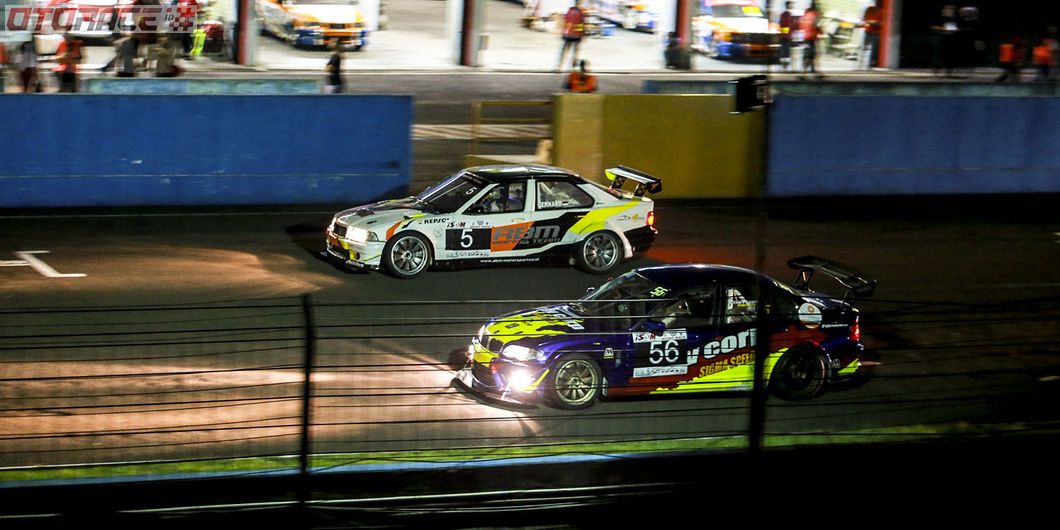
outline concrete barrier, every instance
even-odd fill
[[[321,93],[321,86],[317,81],[304,79],[217,79],[137,77],[133,78],[97,77],[83,80],[84,91],[93,94],[157,94],[176,95],[199,94],[222,95],[229,94],[252,95],[278,95],[317,94]]]
[[[932,97],[1003,97],[1060,96],[1060,83],[993,83],[971,82],[925,82],[883,81],[870,83],[846,81],[770,81],[772,95],[837,96],[909,96]],[[642,92],[648,94],[734,94],[734,86],[728,81],[696,80],[646,80],[642,86]]]
[[[663,192],[657,198],[741,198],[758,196],[761,185],[765,123],[762,112],[732,115],[733,97],[717,95],[637,95],[563,94],[554,97],[553,163],[576,171],[588,178],[603,181],[603,169],[620,164],[646,171],[663,179]]]
[[[410,178],[412,100],[410,96],[153,96],[65,94],[49,96],[11,94],[0,97],[0,113],[8,124],[0,130],[0,144],[7,152],[0,160],[0,207],[360,203],[406,189]]]
[[[1060,192],[1060,98],[822,97],[779,96],[770,111],[767,193],[776,197],[854,195],[959,194]]]

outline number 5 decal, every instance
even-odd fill
[[[461,233],[460,242],[461,247],[467,249],[471,248],[473,241],[470,228],[464,228]]]

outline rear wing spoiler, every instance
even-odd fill
[[[662,190],[662,186],[661,179],[654,176],[625,166],[620,165],[605,170],[605,174],[611,182],[610,189],[620,189],[627,179],[639,183],[632,194],[637,197],[643,196],[646,191],[653,194],[658,193]]]
[[[876,286],[876,280],[867,278],[861,273],[848,266],[817,256],[805,256],[788,260],[788,267],[800,271],[793,285],[796,289],[807,290],[810,282],[815,272],[819,272],[835,279],[848,290],[843,300],[852,299],[856,297],[868,297],[872,295]]]

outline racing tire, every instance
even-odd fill
[[[778,360],[771,373],[769,387],[772,393],[782,399],[790,401],[808,400],[820,394],[824,387],[827,379],[827,369],[825,357],[817,352],[807,349],[797,349],[788,351]]]
[[[548,404],[557,408],[569,410],[576,410],[588,408],[601,396],[604,385],[603,375],[597,363],[587,356],[580,354],[573,354],[562,357],[551,370],[545,384],[545,399]]]
[[[580,268],[587,272],[594,274],[604,274],[615,268],[621,262],[623,247],[617,236],[607,231],[600,231],[589,235],[578,245],[575,257]]]
[[[401,279],[411,279],[424,272],[432,264],[432,253],[430,245],[424,237],[415,233],[405,233],[393,237],[384,247],[382,258],[383,267],[394,276]]]

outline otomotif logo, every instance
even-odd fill
[[[52,3],[47,4],[7,6],[3,11],[4,31],[29,31],[35,33],[78,33],[124,31],[136,33],[188,33],[194,30],[197,5],[123,5],[105,6],[70,3]]]

